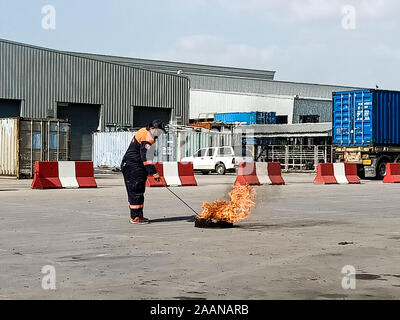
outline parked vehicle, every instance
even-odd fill
[[[394,91],[374,90],[363,90],[340,92],[333,93],[333,133],[334,157],[338,162],[358,163],[359,175],[362,177],[383,179],[386,173],[386,163],[400,162],[400,92]]]
[[[224,147],[213,147],[203,148],[199,150],[193,155],[182,159],[181,162],[192,162],[195,171],[200,171],[204,174],[208,174],[211,172],[215,172],[220,175],[224,175],[227,172],[235,172],[236,168],[240,162],[253,161],[253,157],[249,149],[239,150],[240,151],[235,153],[234,147],[226,146]]]

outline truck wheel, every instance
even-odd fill
[[[200,172],[204,175],[208,175],[210,171],[208,170],[203,170]]]
[[[361,179],[365,179],[365,169],[363,165],[357,165],[358,177]]]
[[[221,163],[220,163],[216,165],[215,169],[218,175],[225,175],[226,171],[225,165]]]
[[[382,159],[378,164],[376,170],[376,178],[380,180],[383,180],[386,174],[386,166],[388,162],[388,160],[386,159]]]

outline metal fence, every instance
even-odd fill
[[[129,146],[135,133],[136,132],[97,132],[93,133],[92,140],[93,138],[92,156],[94,167],[120,167],[121,162],[123,157]]]
[[[192,155],[200,149],[207,147],[212,147],[233,146],[233,137],[231,133],[209,132],[198,132],[187,130],[172,131],[167,134],[160,136],[156,143],[156,148],[154,160],[161,162],[179,161],[183,158]],[[94,163],[94,167],[119,167],[123,157],[136,132],[97,132],[93,134],[93,141],[92,158]]]
[[[332,162],[332,146],[326,145],[313,145],[309,146],[299,145],[269,145],[258,151],[257,161],[280,162],[284,171],[316,171],[319,163],[327,163]]]
[[[178,150],[177,155],[179,160],[185,157],[191,156],[200,149],[208,147],[215,147],[232,146],[234,145],[234,141],[232,133],[228,132],[202,132],[186,131],[182,131],[177,133]]]

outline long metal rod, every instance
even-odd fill
[[[198,215],[198,213],[190,206],[182,199],[176,194],[167,186],[165,186],[168,191],[169,191],[177,198],[189,208],[194,212],[197,217]]]

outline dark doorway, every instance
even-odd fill
[[[20,108],[21,102],[22,101],[18,100],[0,99],[0,118],[10,118],[19,117],[20,115]]]
[[[276,119],[276,124],[288,124],[288,116],[286,115],[284,116],[280,115],[278,116],[277,114]]]
[[[69,119],[71,123],[71,161],[88,161],[92,160],[92,133],[98,130],[100,115],[100,105],[80,104],[72,104],[64,105],[58,105],[57,110],[57,117],[60,119]]]
[[[162,120],[165,124],[169,123],[171,114],[171,109],[169,108],[144,107],[133,107],[133,126],[136,127],[144,127],[148,125],[152,120],[158,119]]]

